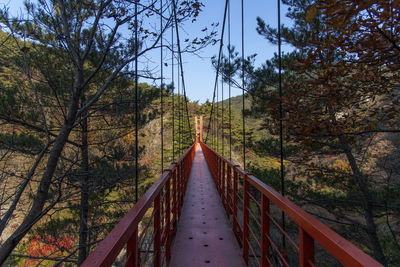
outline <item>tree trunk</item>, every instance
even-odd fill
[[[45,204],[48,199],[49,194],[49,190],[55,170],[56,170],[60,156],[67,141],[75,122],[79,104],[79,99],[80,91],[79,87],[74,87],[70,102],[68,114],[63,125],[62,126],[58,135],[50,152],[45,169],[40,181],[35,197],[34,197],[32,206],[29,212],[25,217],[21,224],[14,232],[3,244],[0,250],[0,265],[3,265],[6,260],[13,250],[21,240],[37,221],[41,219],[45,214],[43,210]]]
[[[87,252],[88,244],[87,246],[88,236],[88,219],[89,203],[88,176],[89,170],[88,147],[88,126],[87,111],[82,113],[83,119],[81,123],[81,129],[82,127],[81,136],[82,141],[81,148],[82,163],[81,168],[81,190],[80,213],[80,217],[79,240],[79,246],[78,265],[81,265],[87,257]],[[84,106],[85,102],[85,95],[83,91],[81,98],[81,106]]]
[[[339,140],[348,160],[350,165],[353,172],[353,176],[355,180],[358,185],[363,196],[364,207],[364,216],[366,223],[367,233],[371,242],[374,252],[374,257],[383,264],[387,265],[386,259],[383,252],[377,233],[377,229],[376,225],[374,221],[373,202],[372,196],[367,184],[358,166],[347,140],[343,134],[339,134]]]

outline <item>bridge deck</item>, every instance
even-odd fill
[[[176,267],[185,266],[211,266],[226,267],[245,266],[239,246],[235,238],[230,225],[227,219],[220,199],[202,151],[200,145],[197,145],[196,151],[182,211],[182,216],[178,224],[176,236],[172,245],[171,251],[172,251],[170,266]]]

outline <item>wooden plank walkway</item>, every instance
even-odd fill
[[[209,266],[228,267],[245,266],[242,256],[240,248],[233,234],[231,226],[228,221],[213,180],[202,151],[200,145],[198,145],[196,151],[182,211],[182,216],[179,221],[175,238],[172,245],[170,266],[177,267],[186,267]]]

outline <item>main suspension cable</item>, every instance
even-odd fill
[[[175,0],[172,0],[173,6],[174,19],[175,25],[177,42],[178,52],[179,62],[181,71],[181,75],[182,85],[184,95],[186,111],[187,115],[187,122],[189,126],[189,131],[191,128],[191,124],[190,124],[188,108],[187,101],[185,84],[184,77],[183,67],[181,51],[179,34],[179,30],[178,26],[176,10],[176,5]]]
[[[207,135],[205,139],[205,143],[206,143],[208,138],[212,116],[214,111],[214,107],[216,92],[218,82],[218,78],[219,74],[221,57],[223,46],[223,39],[225,28],[225,24],[227,12],[227,9],[229,0],[226,0],[225,5],[223,21],[222,28],[220,43],[219,54],[217,62],[217,66],[216,75],[214,86],[213,99],[211,108],[209,121],[207,131]]]

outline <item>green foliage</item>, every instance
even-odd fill
[[[1,88],[0,93],[0,110],[1,114],[4,114],[11,115],[19,113],[18,107],[17,104],[17,99],[16,99],[18,90],[15,88],[6,89],[6,88]],[[2,83],[2,87],[6,87]]]
[[[0,147],[3,149],[7,149],[16,150],[24,153],[25,152],[39,153],[41,150],[43,146],[43,144],[40,138],[38,138],[34,135],[30,134],[18,133],[20,134],[14,133],[0,133]]]
[[[270,156],[275,157],[280,157],[280,143],[278,138],[274,136],[269,136],[271,137],[266,137],[255,141],[249,144],[249,147],[258,155],[262,157]],[[284,146],[285,155],[288,156],[292,155],[297,152],[298,152],[300,148],[293,145],[288,145],[290,144],[285,143]]]

